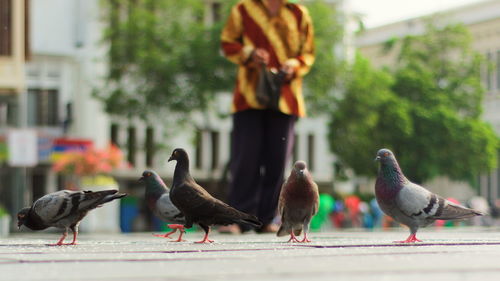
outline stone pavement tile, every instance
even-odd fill
[[[405,239],[408,233],[404,230],[381,232],[343,231],[311,234],[313,242],[306,244],[286,243],[287,237],[278,238],[271,234],[213,235],[216,244],[193,244],[202,237],[202,233],[187,233],[188,242],[174,243],[168,239],[153,237],[150,233],[128,234],[82,234],[80,244],[75,246],[49,247],[45,243],[52,243],[58,238],[58,234],[44,233],[16,234],[8,238],[0,239],[0,280],[187,280],[293,280],[495,280],[500,280],[500,228],[457,228],[436,230],[428,228],[418,233],[423,242],[412,245],[395,244],[391,241]]]

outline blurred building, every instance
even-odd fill
[[[22,200],[22,195],[16,194],[16,192],[20,187],[20,170],[9,165],[7,160],[8,154],[7,139],[10,131],[22,125],[22,117],[20,104],[24,100],[26,87],[25,74],[25,62],[30,57],[29,38],[29,1],[25,0],[0,0],[0,204],[9,208],[13,207],[12,201],[17,199]]]
[[[493,68],[484,67],[482,78],[486,92],[483,105],[484,109],[483,118],[493,125],[498,135],[500,135],[500,20],[500,1],[486,1],[445,11],[439,13],[440,19],[452,22],[462,22],[467,26],[473,37],[473,47],[485,56]],[[369,58],[374,66],[379,67],[391,64],[395,59],[395,52],[381,52],[383,43],[394,37],[423,33],[424,29],[423,18],[410,19],[370,29],[363,32],[356,38],[356,46],[363,55]],[[474,193],[463,183],[450,182],[446,179],[437,179],[429,183],[430,188],[446,196],[457,196],[462,199],[468,199]],[[480,176],[480,195],[492,201],[500,197],[500,170],[498,169]]]

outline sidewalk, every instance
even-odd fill
[[[500,228],[460,228],[436,230],[431,228],[422,230],[418,237],[425,242],[412,245],[394,244],[393,240],[404,240],[408,234],[406,228],[388,232],[364,232],[348,231],[311,234],[312,243],[305,244],[285,243],[288,238],[279,238],[269,234],[246,234],[237,236],[214,234],[210,237],[217,241],[212,244],[192,244],[202,238],[202,233],[189,233],[186,237],[189,242],[173,243],[168,239],[153,237],[151,233],[129,234],[81,234],[79,246],[48,247],[44,244],[57,241],[60,234],[46,233],[16,234],[8,238],[0,239],[0,280],[179,280],[288,280],[440,280],[500,280]]]

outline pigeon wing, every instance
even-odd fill
[[[114,199],[124,197],[126,194],[116,194],[118,190],[108,190],[95,192],[89,191],[73,191],[64,190],[49,194],[48,194],[36,201],[33,207],[37,215],[46,222],[51,223],[57,222],[57,221],[70,215],[76,214],[80,212],[88,211]]]
[[[163,220],[167,222],[183,223],[184,221],[184,216],[181,212],[172,202],[169,196],[169,193],[164,193],[156,202],[156,215],[160,217]]]
[[[33,207],[32,207],[35,213],[45,222],[51,222],[55,221],[59,218],[67,215],[71,207],[71,195],[78,192],[73,191],[64,190],[56,192],[45,195],[34,202]]]
[[[437,212],[444,199],[443,199],[424,188],[418,185],[408,181],[403,187],[395,198],[395,202],[400,211],[404,214],[410,217],[416,217],[425,218],[429,217],[434,216]]]

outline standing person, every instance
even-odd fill
[[[255,214],[264,225],[258,232],[276,232],[278,228],[272,221],[276,214],[277,203],[284,174],[284,169],[294,141],[294,125],[297,118],[305,116],[305,107],[302,92],[302,77],[308,72],[314,61],[313,25],[307,9],[303,6],[283,0],[240,0],[232,9],[221,35],[221,42],[224,55],[231,61],[238,65],[238,74],[233,96],[233,126],[231,152],[231,180],[229,190],[229,204],[244,212]],[[259,103],[256,92],[263,69],[281,72],[283,79],[279,81],[277,101],[271,106]],[[247,231],[241,226],[232,226],[224,231],[232,232]]]

